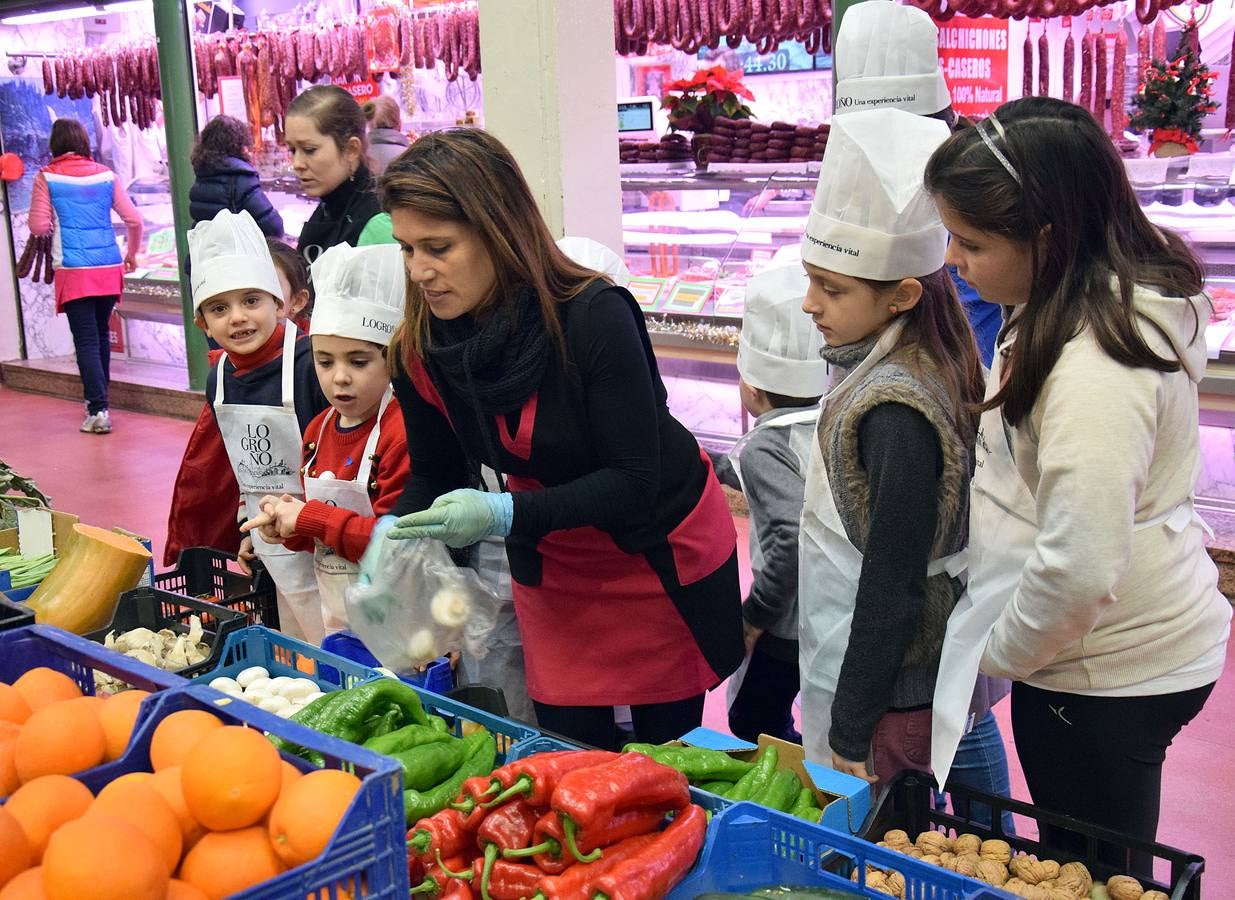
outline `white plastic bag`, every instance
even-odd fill
[[[473,646],[472,635],[487,634],[490,628],[476,626],[493,620],[500,600],[473,570],[455,566],[443,542],[427,539],[398,540],[384,550],[371,585],[353,584],[346,589],[345,600],[350,628],[385,667],[399,673],[408,673],[453,650],[464,649],[481,656],[489,648]]]

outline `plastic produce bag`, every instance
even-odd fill
[[[455,566],[443,542],[427,539],[393,541],[394,546],[384,550],[371,585],[353,584],[346,589],[345,600],[350,628],[386,668],[405,674],[453,650],[462,649],[479,656],[489,651],[483,640],[491,631],[501,599],[471,570]]]

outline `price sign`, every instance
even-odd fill
[[[148,239],[146,251],[148,255],[157,255],[175,252],[176,248],[174,228],[167,228],[152,232]]]
[[[955,112],[971,118],[984,118],[1008,99],[1008,28],[1006,19],[973,19],[956,16],[939,28],[939,55]]]
[[[664,278],[644,277],[632,277],[627,285],[628,289],[634,297],[640,308],[646,311],[654,311],[660,298],[665,282]]]

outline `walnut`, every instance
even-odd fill
[[[1049,900],[1076,900],[1076,894],[1069,889],[1059,886],[1058,882],[1050,883],[1049,890]],[[1039,885],[1045,887],[1045,883]]]
[[[880,841],[876,843],[876,846],[887,849],[896,851],[897,849],[885,841]]]
[[[1011,861],[1011,850],[1010,845],[1004,840],[993,840],[982,841],[980,848],[980,854],[982,858],[1006,865]]]
[[[925,854],[921,857],[921,861],[936,866],[941,866],[941,856],[934,854]]]
[[[924,858],[926,854],[919,848],[915,846],[911,846],[903,851],[904,853],[912,858],[918,859],[920,860]]]
[[[1004,891],[1019,896],[1024,896],[1023,890],[1030,886],[1020,878],[1013,877],[1008,879],[1002,886]]]
[[[940,855],[949,849],[948,845],[950,842],[948,838],[940,832],[934,831],[925,831],[918,835],[916,842],[916,846],[923,850],[927,854]]]
[[[971,853],[978,854],[983,840],[975,834],[964,834],[957,837],[954,842],[954,851],[958,856]]]
[[[907,833],[900,829],[894,829],[888,831],[884,836],[884,841],[889,846],[897,850],[902,850],[912,845]]]
[[[904,897],[906,889],[906,882],[904,876],[900,873],[896,871],[891,871],[886,873],[886,885],[898,896]]]
[[[1051,900],[1051,889],[1039,885],[1026,883],[1022,895],[1027,900]]]
[[[976,877],[978,870],[978,863],[981,859],[975,854],[967,854],[955,857],[953,871],[963,876],[970,877]]]
[[[1144,888],[1137,880],[1129,876],[1114,876],[1107,880],[1106,889],[1110,900],[1139,900],[1144,893]]]
[[[1002,863],[988,859],[980,858],[976,866],[975,877],[984,882],[997,887],[1004,886],[1008,879],[1008,870]]]
[[[945,851],[940,854],[940,866],[951,871],[955,871],[955,867],[954,863],[957,858],[956,854],[948,851]]]
[[[1028,884],[1035,884],[1054,879],[1059,876],[1060,866],[1054,860],[1039,861],[1035,856],[1021,855],[1010,861],[1009,868],[1012,873]]]
[[[1057,880],[1057,885],[1062,888],[1070,890],[1079,898],[1088,898],[1093,885],[1092,877],[1084,864],[1079,862],[1070,862],[1061,866]]]
[[[1170,900],[1167,894],[1156,890],[1150,890],[1141,895],[1141,900]]]
[[[886,878],[885,873],[881,870],[868,866],[865,874],[867,887],[872,889],[884,886],[886,882]]]

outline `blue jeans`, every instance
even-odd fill
[[[1009,797],[1010,781],[1006,753],[998,723],[993,713],[988,711],[987,715],[976,723],[973,729],[961,739],[949,776],[948,787],[955,785],[967,787],[1003,797]],[[991,809],[985,804],[971,803],[955,797],[952,803],[954,813],[984,827],[991,827]],[[1003,830],[1006,835],[1015,835],[1015,829],[1012,814],[1005,812],[1002,817]],[[935,792],[935,809],[946,809],[947,798],[943,793]]]
[[[119,298],[114,296],[85,297],[69,301],[64,306],[74,343],[76,359],[83,388],[84,397],[90,416],[108,408],[108,394],[111,351],[109,331],[109,320]]]

